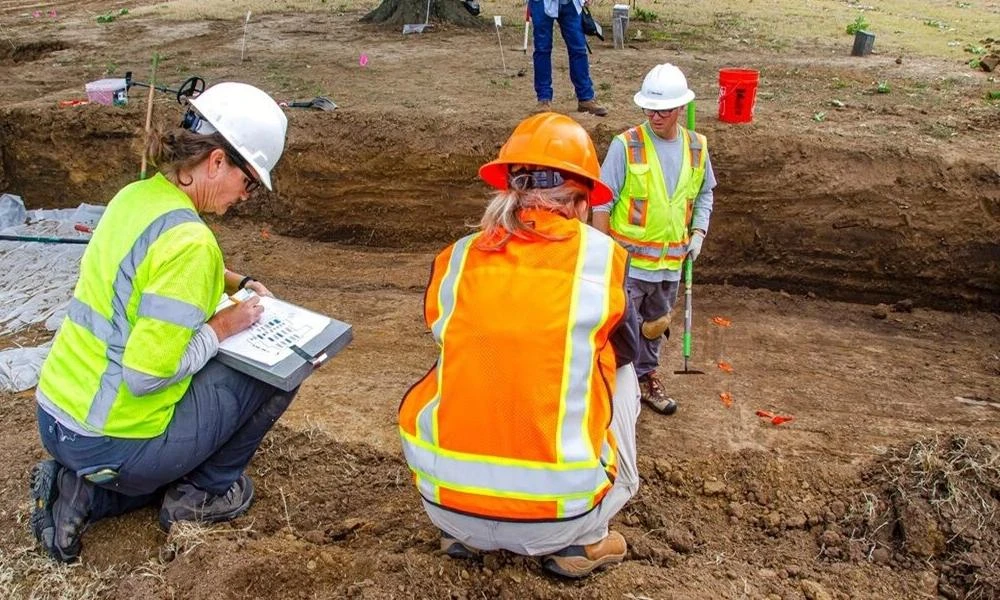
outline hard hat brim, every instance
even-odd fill
[[[585,172],[570,165],[560,166],[554,165],[552,158],[538,157],[534,163],[529,156],[515,162],[498,159],[485,164],[479,169],[479,175],[482,180],[495,189],[508,190],[508,172],[511,164],[535,164],[566,171],[583,177],[593,182],[593,187],[589,195],[590,206],[597,206],[605,204],[611,201],[613,195],[611,189],[603,181],[593,178]]]
[[[641,108],[652,110],[667,110],[688,104],[695,99],[695,94],[692,90],[688,89],[684,94],[677,98],[670,99],[656,98],[652,98],[645,95],[641,91],[636,93],[633,99],[635,104]]]

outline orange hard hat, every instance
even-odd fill
[[[500,150],[498,158],[482,166],[479,171],[480,177],[492,187],[503,190],[508,189],[508,176],[511,165],[531,165],[550,168],[580,176],[593,184],[589,197],[591,206],[603,205],[612,199],[612,190],[600,180],[600,167],[595,147],[586,130],[569,116],[551,112],[546,112],[531,116],[520,123]]]

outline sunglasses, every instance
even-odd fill
[[[260,187],[261,183],[250,168],[246,160],[236,152],[227,148],[225,152],[230,161],[242,171],[245,179],[245,190],[247,194],[251,194]]]
[[[649,118],[653,118],[655,116],[662,118],[666,118],[668,117],[680,109],[682,107],[675,107],[675,108],[659,110],[643,109],[643,113]]]

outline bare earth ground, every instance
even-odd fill
[[[159,533],[152,509],[98,524],[86,535],[82,566],[57,569],[37,554],[27,527],[26,473],[44,454],[36,438],[31,393],[0,398],[0,455],[8,466],[0,476],[0,594],[18,598],[811,598],[1000,598],[1000,172],[1000,109],[983,98],[1000,86],[989,74],[969,69],[961,49],[998,30],[1000,7],[994,2],[881,3],[876,8],[831,1],[761,6],[760,2],[703,3],[671,12],[661,3],[645,6],[661,15],[659,24],[632,23],[644,35],[618,52],[594,39],[593,78],[610,117],[578,116],[603,150],[613,135],[637,120],[630,98],[649,65],[670,60],[684,68],[699,97],[699,129],[708,134],[719,184],[713,229],[697,272],[695,354],[700,376],[673,375],[682,363],[676,339],[665,348],[664,378],[683,408],[673,419],[643,412],[639,425],[641,492],[613,523],[631,543],[627,563],[580,584],[551,580],[533,560],[502,553],[465,563],[440,555],[435,532],[421,512],[396,441],[394,412],[403,393],[434,361],[434,349],[419,314],[431,256],[479,216],[486,196],[474,173],[533,105],[530,58],[521,53],[517,26],[501,30],[508,76],[502,72],[495,32],[445,28],[417,37],[355,24],[370,6],[298,2],[255,9],[244,62],[239,62],[244,9],[217,2],[37,2],[37,8],[0,0],[0,191],[19,193],[33,209],[105,201],[139,171],[132,141],[145,115],[145,90],[134,91],[129,106],[59,108],[58,101],[83,96],[83,82],[130,70],[145,81],[151,52],[164,54],[159,80],[174,86],[189,75],[254,82],[283,100],[328,95],[340,105],[335,113],[289,111],[291,137],[277,175],[278,191],[211,222],[233,268],[256,275],[280,295],[355,325],[353,345],[310,378],[251,466],[260,494],[253,510],[227,527]],[[762,78],[754,124],[732,127],[715,118],[716,72],[726,65],[759,69]],[[876,56],[852,59],[843,29],[861,7],[879,33]],[[556,109],[573,111],[564,55],[556,42]],[[157,94],[156,120],[170,125],[181,113],[166,94]],[[484,2],[484,15],[501,14],[517,25],[519,6]],[[795,418],[779,427],[754,414],[760,409]],[[131,11],[102,26],[95,16]],[[884,80],[892,93],[875,93]]]

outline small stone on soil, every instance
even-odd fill
[[[719,495],[724,493],[726,487],[724,482],[716,481],[706,481],[703,487],[703,491],[704,495],[709,496]]]
[[[803,580],[801,583],[801,589],[803,593],[808,600],[833,600],[833,598],[828,591],[826,591],[824,587],[818,583],[810,580]]]

